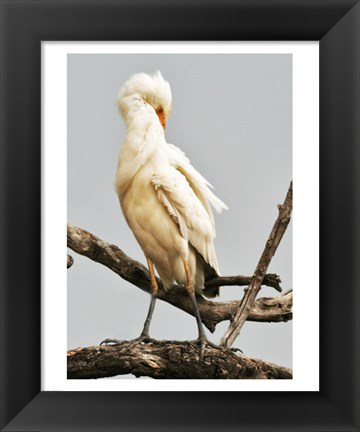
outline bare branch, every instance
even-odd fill
[[[238,276],[221,276],[204,281],[206,287],[227,286],[247,286],[250,284],[252,277],[248,276],[236,275]],[[266,274],[263,280],[262,284],[273,288],[282,293],[282,289],[280,286],[281,281],[278,275],[274,274]]]
[[[199,346],[193,342],[161,341],[149,340],[148,342],[135,344],[125,341],[118,345],[97,346],[86,348],[79,348],[68,351],[68,379],[85,379],[109,377],[126,374],[132,374],[138,377],[145,376],[160,379],[292,379],[292,373],[291,369],[257,359],[253,359],[239,354],[227,349],[206,348],[203,360],[199,362]]]
[[[148,270],[140,263],[130,258],[119,248],[102,240],[85,230],[68,224],[67,235],[68,247],[78,253],[106,266],[124,279],[130,282],[146,292],[150,293],[150,280]],[[259,299],[247,319],[254,321],[269,322],[280,322],[292,319],[292,295],[284,297],[280,296],[270,299]],[[233,320],[239,305],[240,301],[223,302],[209,301],[199,296],[198,301],[200,313],[205,326],[213,333],[218,323],[225,320]],[[161,280],[157,279],[159,289],[158,298],[167,302],[193,315],[193,306],[185,290],[175,285],[165,293]],[[215,286],[221,284],[226,285],[230,283],[247,286],[252,278],[244,276],[236,276],[232,277],[221,277],[206,282]],[[269,274],[265,276],[266,283],[277,288],[280,280],[278,276]]]
[[[278,205],[279,214],[277,219],[271,232],[262,255],[255,271],[248,289],[245,294],[240,304],[239,309],[236,314],[234,321],[230,323],[229,327],[220,342],[220,345],[228,347],[231,346],[239,334],[242,327],[247,319],[254,304],[256,296],[261,288],[262,282],[268,267],[285,232],[290,220],[292,209],[292,182],[291,182],[283,205]]]

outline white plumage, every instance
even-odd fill
[[[213,243],[215,236],[215,224],[210,204],[219,212],[228,207],[211,192],[209,182],[192,167],[189,160],[181,150],[172,144],[167,143],[165,137],[165,124],[171,110],[172,97],[169,84],[158,71],[152,76],[142,73],[134,75],[125,83],[120,93],[118,101],[119,109],[127,126],[127,131],[120,153],[116,177],[116,188],[125,218],[148,260],[150,272],[153,262],[166,290],[170,287],[174,281],[187,286],[189,292],[190,283],[198,294],[202,293],[211,297],[217,294],[217,289],[203,291],[205,275],[214,275],[219,273],[217,260]],[[190,275],[190,280],[187,279],[187,264]]]

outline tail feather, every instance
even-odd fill
[[[204,261],[204,270],[205,282],[214,278],[218,276],[219,276],[218,272],[212,267]],[[208,298],[213,298],[219,295],[220,286],[211,287],[207,287],[205,286],[203,290],[203,295]]]
[[[203,291],[203,295],[208,298],[213,298],[218,296],[219,294],[219,289],[222,287],[218,287],[218,286],[216,287],[205,287]]]

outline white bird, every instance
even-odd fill
[[[195,293],[209,297],[218,296],[218,288],[204,289],[205,277],[219,275],[218,264],[214,248],[215,228],[214,219],[210,203],[218,213],[227,208],[225,204],[213,194],[208,181],[192,167],[189,160],[179,148],[165,141],[165,126],[171,110],[172,98],[170,86],[158,70],[153,76],[143,73],[134,74],[122,87],[118,100],[118,107],[127,127],[127,132],[120,151],[115,184],[124,216],[143,251],[147,260],[151,282],[151,301],[147,318],[140,338],[149,337],[149,327],[155,304],[158,289],[154,268],[155,267],[166,291],[174,282],[185,287],[192,300],[199,333],[198,339],[201,345],[201,358],[208,342],[202,325]]]

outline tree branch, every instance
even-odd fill
[[[262,283],[268,267],[272,258],[273,257],[290,221],[292,209],[292,182],[291,182],[283,205],[278,205],[279,214],[271,232],[262,255],[253,276],[248,289],[245,294],[240,304],[239,309],[236,314],[235,319],[230,324],[227,330],[221,340],[220,345],[228,347],[231,346],[239,334],[242,327],[247,319],[254,304],[256,296],[261,288]]]
[[[124,279],[146,292],[150,293],[150,280],[148,270],[140,263],[132,259],[116,246],[108,243],[85,230],[68,224],[67,233],[68,247],[78,253],[106,266]],[[292,292],[288,295],[271,298],[264,298],[257,301],[248,317],[249,321],[272,322],[284,322],[292,319]],[[225,302],[209,301],[199,296],[198,301],[200,313],[204,324],[212,333],[219,322],[226,320],[232,321],[239,307],[240,301]],[[157,297],[194,316],[192,303],[184,289],[175,285],[165,293],[161,280],[157,278],[159,289]],[[249,276],[219,277],[206,282],[207,286],[232,285],[248,285],[251,280]],[[280,280],[277,275],[269,274],[264,277],[263,283],[281,291],[279,284]]]
[[[73,264],[74,262],[73,257],[68,254],[67,257],[67,268],[70,268]]]
[[[250,284],[252,277],[248,276],[236,275],[238,276],[220,276],[215,278],[209,279],[204,282],[206,287],[236,286],[247,286]],[[282,293],[282,289],[280,285],[281,281],[278,275],[274,274],[266,274],[263,280],[262,284],[273,288]]]
[[[79,348],[68,351],[67,361],[68,365],[68,379],[84,379],[109,377],[131,373],[137,377],[144,376],[160,379],[292,379],[292,370],[275,364],[237,354],[228,349],[222,349],[206,348],[203,360],[199,362],[199,346],[193,342],[161,341],[149,340],[148,342],[135,344],[125,341],[118,345],[97,346],[86,348]]]

